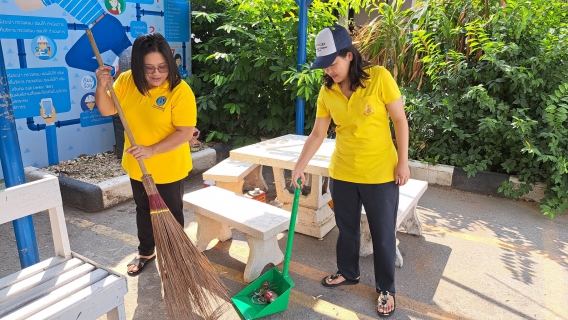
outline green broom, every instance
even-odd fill
[[[195,247],[181,226],[174,217],[160,195],[152,177],[148,172],[142,160],[138,160],[143,175],[142,182],[148,195],[153,232],[157,251],[157,259],[164,291],[164,297],[169,317],[173,319],[217,319],[216,311],[221,299],[228,299],[227,289],[208,259]],[[118,100],[110,82],[107,87],[123,125],[128,138],[132,145],[136,145],[135,141]],[[86,32],[99,65],[104,65],[91,31],[88,28]]]

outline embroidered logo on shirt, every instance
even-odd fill
[[[165,105],[167,98],[163,96],[161,96],[156,100],[156,104],[152,106],[152,107],[162,111],[166,110],[165,109],[164,105]]]
[[[363,112],[363,115],[368,116],[373,115],[375,111],[369,103],[368,103],[365,108]]]

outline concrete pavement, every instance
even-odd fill
[[[400,249],[404,257],[404,266],[396,271],[397,289],[397,310],[394,319],[568,319],[568,216],[558,216],[554,221],[542,215],[535,203],[485,196],[442,187],[430,186],[417,205],[424,233],[420,238],[399,232]],[[266,319],[377,319],[372,256],[361,258],[361,281],[359,285],[329,289],[321,286],[320,281],[326,274],[335,272],[335,247],[338,231],[335,227],[322,241],[296,233],[290,273],[296,285],[292,292],[288,310]],[[88,213],[66,206],[65,210],[71,250],[126,275],[126,265],[135,255],[137,244],[134,205],[132,201],[97,213]],[[138,277],[128,277],[129,291],[125,299],[127,319],[166,319],[165,304],[162,299],[160,282],[155,263],[151,263]],[[232,240],[217,244],[206,253],[233,295],[247,285],[241,281],[248,253],[246,235],[234,230]],[[12,224],[0,225],[1,277],[20,269]],[[54,255],[47,213],[39,213],[34,217],[41,259]],[[190,237],[195,237],[197,225],[191,211],[186,211],[186,230]],[[229,303],[223,307],[223,319],[239,319]],[[202,187],[202,179],[195,178],[187,181],[186,188],[188,192]],[[282,233],[279,241],[281,248],[285,250],[287,233]],[[270,186],[271,178],[264,176]]]

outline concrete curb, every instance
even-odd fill
[[[119,177],[96,184],[92,184],[62,176],[58,177],[63,201],[67,205],[73,206],[86,212],[97,212],[127,201],[132,200],[132,192],[128,175],[124,175]],[[195,177],[206,171],[220,161],[228,157],[230,146],[223,144],[192,153],[193,170],[188,174],[188,179]],[[24,169],[27,181],[32,181],[40,179],[46,174],[50,173],[34,167],[27,167]]]
[[[460,190],[469,192],[497,197],[505,197],[503,193],[497,192],[504,181],[512,181],[517,189],[521,183],[516,176],[490,172],[480,171],[473,177],[467,179],[467,173],[462,168],[458,167],[443,165],[433,165],[414,160],[410,160],[409,165],[411,172],[411,178],[426,181],[430,184],[448,186]],[[529,200],[538,202],[544,197],[544,193],[547,187],[544,183],[532,184],[533,190],[520,198],[522,199]]]
[[[504,197],[503,193],[499,193],[498,190],[504,181],[511,181],[518,187],[521,183],[515,176],[483,171],[477,173],[475,177],[467,178],[467,174],[462,168],[444,165],[433,165],[410,159],[409,164],[411,172],[411,178],[426,181],[430,184],[450,187],[464,191],[497,197]],[[129,177],[126,175],[96,184],[92,184],[65,177],[59,177],[61,192],[64,203],[87,212],[97,212],[103,210],[132,199],[132,194]],[[189,174],[188,179],[196,177],[228,157],[232,146],[228,144],[220,144],[207,149],[192,153],[193,169]],[[544,196],[546,184],[540,183],[532,186],[534,190],[520,198],[539,202]],[[46,172],[34,167],[25,167],[26,181],[40,180]]]

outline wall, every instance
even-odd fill
[[[42,167],[78,157],[83,154],[89,155],[112,150],[115,142],[111,117],[102,117],[93,101],[96,82],[94,72],[98,66],[85,32],[86,28],[91,28],[105,64],[115,67],[118,76],[118,58],[134,41],[141,33],[158,32],[165,36],[172,48],[172,54],[180,57],[180,70],[184,76],[191,73],[190,18],[189,3],[184,0],[0,0],[0,39],[4,55],[22,158],[24,166]]]

